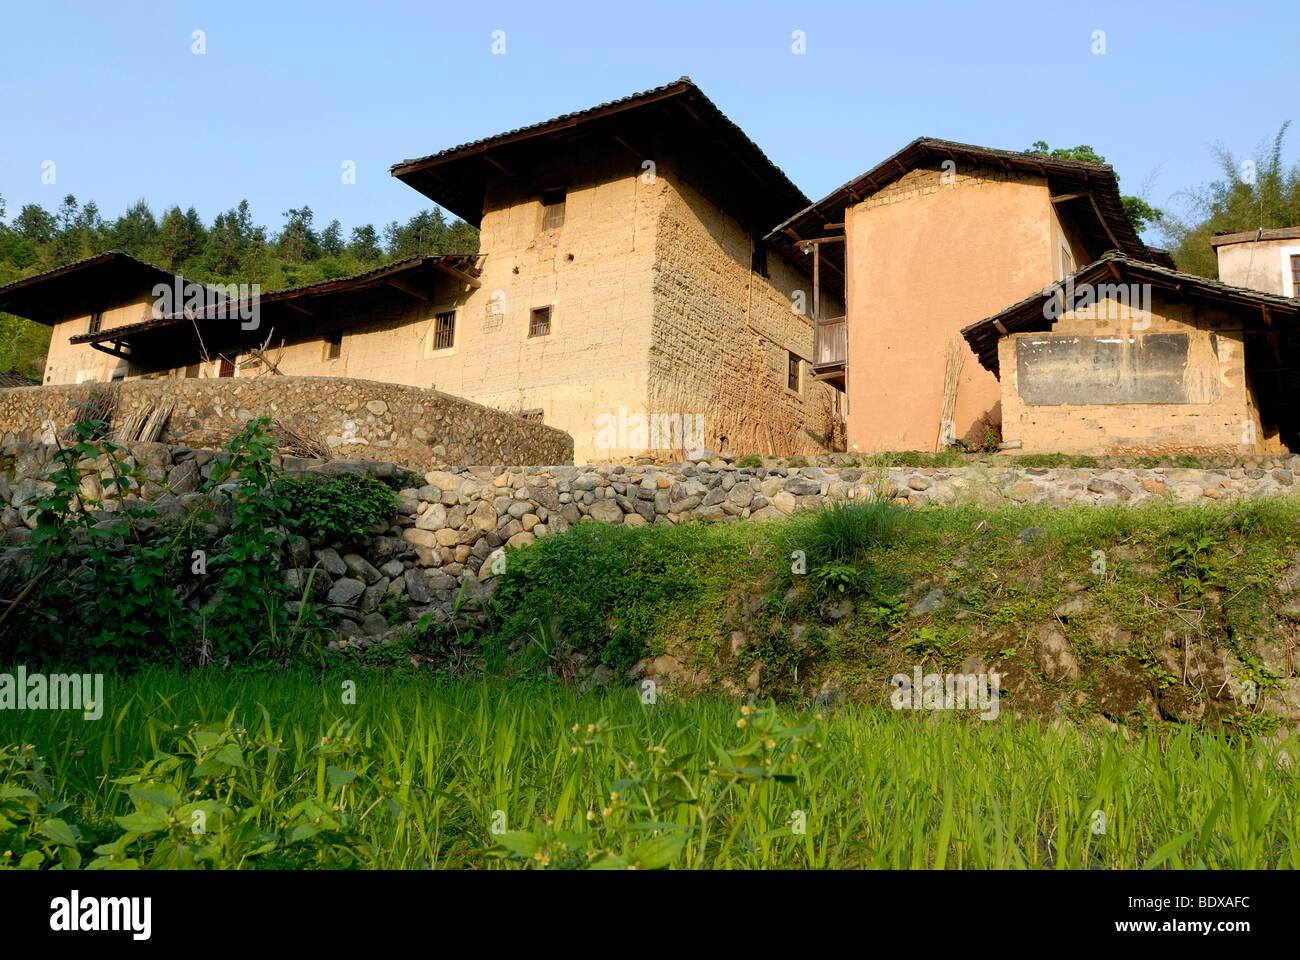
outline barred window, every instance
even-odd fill
[[[435,314],[432,349],[439,350],[451,348],[454,344],[455,320],[455,310]]]
[[[89,324],[88,333],[92,334],[96,334],[101,331],[102,323],[102,312],[96,311],[91,314]]]
[[[528,334],[529,338],[549,335],[551,328],[551,315],[552,309],[550,306],[531,309]]]
[[[1290,261],[1292,276],[1292,284],[1293,292],[1296,297],[1300,297],[1300,255],[1292,255]]]
[[[334,360],[341,357],[342,330],[337,330],[328,332],[325,336],[325,360]]]
[[[798,356],[793,353],[789,353],[788,361],[788,386],[791,391],[799,392],[800,376],[800,360]]]

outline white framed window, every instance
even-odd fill
[[[1285,296],[1294,297],[1300,296],[1300,246],[1283,247],[1280,252],[1282,260],[1282,291]]]
[[[1058,252],[1058,280],[1063,281],[1075,272],[1075,264],[1073,256],[1067,244],[1063,242],[1059,245]]]

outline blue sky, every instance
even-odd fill
[[[1300,5],[1294,0],[1256,0],[1250,3],[974,3],[676,2],[483,4],[391,2],[58,3],[5,4],[0,21],[0,188],[11,219],[24,202],[54,208],[68,192],[113,216],[141,196],[158,212],[173,203],[195,206],[206,221],[247,197],[256,221],[276,230],[288,208],[309,204],[320,226],[337,217],[347,227],[407,218],[430,203],[387,173],[393,163],[689,76],[814,200],[922,134],[1014,150],[1043,138],[1054,146],[1089,143],[1115,165],[1125,192],[1140,192],[1158,206],[1181,209],[1178,192],[1217,176],[1209,146],[1217,141],[1244,159],[1300,111]],[[1284,152],[1291,163],[1300,155],[1299,123]],[[40,182],[45,160],[55,160],[56,184]],[[494,30],[505,31],[506,54],[491,53]],[[342,163],[356,162],[356,184],[342,183]],[[192,53],[194,30],[205,31],[206,53]],[[791,52],[796,29],[806,36],[806,54]],[[1092,53],[1097,30],[1105,32],[1105,54]]]

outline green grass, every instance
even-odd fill
[[[556,684],[455,684],[359,672],[354,705],[342,702],[344,674],[258,676],[154,672],[107,684],[108,709],[97,723],[70,712],[0,713],[0,743],[31,745],[49,763],[45,772],[86,857],[96,843],[106,851],[123,831],[117,817],[168,815],[179,824],[124,845],[119,863],[148,861],[167,843],[185,850],[202,841],[221,848],[220,865],[409,868],[612,866],[738,868],[1293,868],[1300,865],[1300,780],[1282,762],[1300,743],[1233,742],[1185,728],[1128,742],[1108,732],[1031,723],[847,707],[820,718],[793,706],[741,712],[737,703],[708,697],[647,706],[631,689],[586,695]],[[209,764],[206,780],[181,765],[124,783],[161,749],[185,757],[174,745],[197,722],[227,732],[200,740],[194,759]],[[189,831],[191,786],[203,802],[232,808],[230,818],[213,817],[206,839]],[[279,839],[261,854],[237,838],[254,833]],[[1105,833],[1094,833],[1094,810],[1104,815]]]

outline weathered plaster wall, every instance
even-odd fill
[[[129,365],[126,361],[86,345],[71,345],[68,338],[89,332],[90,314],[69,318],[53,325],[42,382],[48,384],[73,384],[85,381],[109,381],[115,374],[123,376],[127,374]],[[153,300],[151,296],[141,295],[105,309],[102,314],[101,329],[106,330],[143,321],[151,317]]]
[[[831,444],[833,389],[809,377],[813,347],[811,280],[774,251],[767,252],[767,278],[750,269],[754,239],[748,229],[680,180],[663,177],[666,198],[656,234],[655,309],[650,358],[650,409],[704,415],[706,447],[783,455],[813,453]],[[799,390],[788,389],[789,353],[800,358]],[[823,297],[823,311],[834,317],[843,307],[832,297]],[[805,314],[796,313],[792,306],[796,291],[801,291]]]
[[[1300,255],[1300,238],[1293,238],[1224,244],[1216,247],[1219,279],[1226,283],[1284,296],[1297,296],[1290,275],[1290,255]]]
[[[965,358],[956,399],[956,436],[982,438],[982,419],[1000,420],[998,380],[980,365],[958,332],[962,327],[994,314],[1055,280],[1057,252],[1053,241],[1051,205],[1046,180],[985,167],[958,165],[953,182],[944,184],[939,163],[932,168],[914,170],[846,212],[848,280],[849,409],[848,438],[850,448],[867,452],[890,450],[934,450],[940,429],[947,342],[956,339]]]
[[[1241,323],[1228,312],[1164,302],[1158,292],[1145,320],[1113,300],[1104,300],[1089,311],[1067,312],[1054,323],[1050,334],[1079,336],[1082,350],[1095,338],[1117,341],[1122,360],[1118,373],[1090,375],[1091,365],[1079,364],[1079,388],[1092,390],[1098,402],[1039,405],[1028,404],[1020,383],[1017,344],[1043,340],[1045,334],[1025,333],[1004,337],[999,345],[1004,440],[1022,442],[1021,453],[1045,453],[1137,455],[1173,453],[1213,454],[1274,453],[1282,450],[1275,437],[1266,437],[1247,378]],[[1104,401],[1127,387],[1116,378],[1135,379],[1155,373],[1141,369],[1135,352],[1149,335],[1184,334],[1188,337],[1187,363],[1180,380],[1186,402],[1114,403]]]
[[[559,230],[542,231],[539,188],[504,177],[489,183],[479,241],[485,255],[479,289],[449,281],[439,283],[433,300],[367,317],[343,332],[340,358],[328,360],[320,338],[289,345],[276,363],[285,374],[368,378],[432,388],[511,412],[540,410],[544,422],[572,434],[579,462],[607,456],[596,445],[596,418],[624,406],[643,410],[646,402],[655,227],[662,191],[641,183],[632,164],[618,164],[615,155],[589,151],[555,167],[565,173],[567,189],[565,223]],[[457,311],[453,348],[433,351],[432,317],[446,310]],[[531,309],[552,306],[550,334],[528,337]],[[536,170],[537,184],[550,183],[552,172]]]

